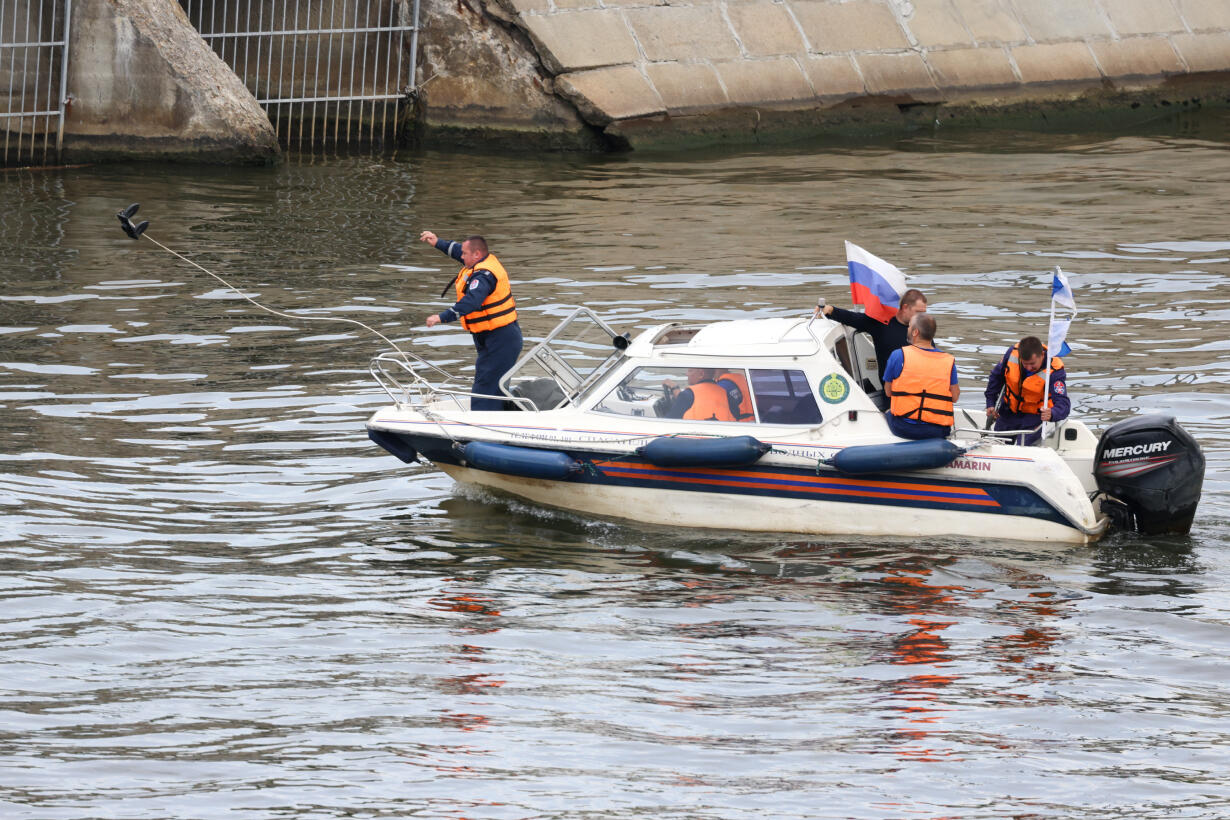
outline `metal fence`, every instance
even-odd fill
[[[0,0],[0,87],[8,87],[7,100],[0,100],[0,167],[57,163],[62,147],[66,93],[69,27],[72,0]]]
[[[389,144],[396,139],[402,119],[402,108],[414,83],[413,72],[417,48],[419,1],[415,0],[179,0],[199,33],[247,86],[267,113],[283,147],[300,149]]]

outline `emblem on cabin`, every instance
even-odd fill
[[[849,394],[849,383],[844,377],[837,373],[833,373],[821,380],[820,387],[820,393],[825,402],[835,404],[845,400]]]

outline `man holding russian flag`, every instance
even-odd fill
[[[895,351],[909,344],[908,327],[913,315],[927,311],[927,299],[920,290],[906,288],[905,276],[894,266],[848,241],[845,243],[853,304],[864,305],[865,313],[859,313],[827,305],[823,309],[824,316],[870,335],[874,344],[881,381],[888,358]]]

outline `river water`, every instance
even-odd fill
[[[374,158],[296,159],[272,170],[125,165],[0,174],[0,613],[0,814],[7,818],[623,818],[775,818],[1224,817],[1230,814],[1230,288],[1230,127],[1216,116],[1133,134],[1018,134],[681,155],[502,157],[420,153]],[[957,353],[968,405],[979,407],[982,378],[1009,341],[1046,329],[1051,268],[1067,271],[1080,308],[1067,367],[1075,409],[1097,428],[1144,411],[1174,413],[1207,451],[1205,493],[1191,537],[1113,536],[1090,548],[1042,547],[989,531],[984,539],[818,538],[680,531],[586,518],[462,490],[429,466],[405,466],[367,442],[362,422],[386,401],[365,370],[383,343],[355,327],[268,316],[150,242],[125,239],[113,213],[139,201],[151,236],[283,311],[358,319],[455,371],[472,365],[472,346],[457,327],[423,328],[455,266],[415,240],[425,227],[451,238],[482,231],[511,270],[527,337],[542,337],[573,304],[588,304],[621,330],[668,320],[801,315],[820,296],[848,306],[842,239],[895,262],[930,298],[942,345]]]

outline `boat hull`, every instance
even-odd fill
[[[1092,511],[1077,485],[1068,515],[1029,486],[1006,479],[983,481],[934,470],[854,475],[808,466],[765,463],[736,467],[662,467],[632,453],[616,454],[566,448],[543,450],[519,448],[527,453],[549,453],[575,461],[579,468],[560,479],[515,474],[470,463],[451,440],[423,434],[392,433],[460,483],[493,489],[540,504],[587,514],[669,526],[825,535],[918,536],[928,537],[949,535],[1079,544],[1095,540],[1100,534],[1072,524],[1071,516],[1083,514],[1092,521]]]
[[[787,497],[774,493],[723,492],[718,484],[705,480],[702,489],[531,479],[474,469],[455,464],[438,462],[437,466],[457,482],[503,492],[538,504],[584,514],[657,525],[702,529],[830,535],[1003,538],[1066,544],[1084,544],[1096,539],[1066,524],[1029,515],[921,506],[908,502],[872,505],[823,497]],[[866,485],[852,488],[843,486],[841,492],[874,494],[878,490]],[[687,477],[672,475],[663,481],[681,485]],[[901,484],[900,480],[885,480],[884,484]]]

